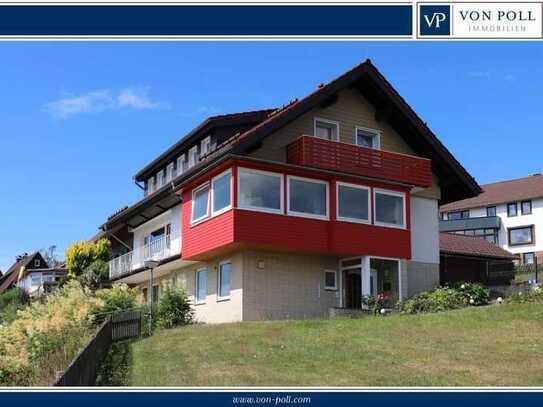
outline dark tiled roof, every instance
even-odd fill
[[[515,255],[480,237],[462,235],[447,233],[440,233],[440,251],[441,253],[465,255],[479,257],[485,257],[507,259],[516,259]]]
[[[0,293],[4,292],[8,288],[17,281],[19,270],[23,267],[27,267],[38,253],[39,252],[34,252],[33,254],[24,256],[19,260],[14,263],[0,279]]]
[[[497,204],[543,197],[543,176],[540,174],[534,174],[534,175],[523,178],[482,185],[483,192],[476,197],[458,201],[445,205],[440,208],[441,212],[471,208]]]

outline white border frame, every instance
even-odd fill
[[[320,117],[314,117],[314,123],[313,136],[319,138],[321,138],[316,135],[317,122],[320,122],[328,124],[333,125],[336,127],[336,136],[334,140],[329,140],[332,141],[336,141],[336,142],[340,140],[340,123],[337,121],[332,120]]]
[[[194,299],[195,299],[194,303],[195,305],[199,305],[206,304],[208,296],[208,271],[207,267],[200,267],[202,268],[198,268],[195,272],[195,286]],[[204,299],[200,299],[198,293],[199,295],[199,273],[202,273],[200,272],[205,272],[205,284],[206,292],[205,297]]]
[[[194,146],[190,148],[188,152],[187,165],[187,169],[189,169],[193,167],[197,164],[199,156],[198,151],[198,145],[194,145]],[[193,152],[195,152],[194,157],[194,161],[191,166],[191,157],[193,156]]]
[[[290,175],[287,175],[287,215],[292,216],[314,219],[323,220],[330,220],[329,198],[330,182],[321,180],[309,178]],[[324,215],[309,214],[307,213],[294,211],[290,209],[290,181],[294,179],[305,182],[319,184],[324,184],[326,187],[326,214]]]
[[[401,192],[383,189],[375,188],[373,190],[374,214],[373,212],[374,220],[374,225],[380,226],[401,229],[407,229],[406,208],[407,203],[406,202],[406,194],[403,192]],[[379,194],[387,195],[391,196],[400,197],[403,199],[403,224],[401,225],[384,222],[377,221],[377,214],[376,195]]]
[[[175,177],[175,169],[174,171],[175,165],[173,161],[166,166],[165,173],[165,184],[167,184],[172,181]],[[167,176],[170,174],[170,177]],[[171,173],[170,171],[171,169]]]
[[[369,147],[359,145],[358,142],[358,130],[364,131],[366,132],[373,133],[374,135],[374,140],[376,140],[376,145],[375,145],[371,147],[372,149],[381,150],[381,136],[382,132],[379,130],[362,126],[355,125],[355,137],[354,144],[360,147],[364,147],[367,148]]]
[[[371,187],[367,186],[338,181],[336,181],[336,220],[344,222],[356,223],[363,224],[371,224],[372,217],[371,202],[371,197],[372,193],[371,191]],[[340,216],[339,186],[343,186],[355,189],[367,190],[368,194],[367,205],[368,203],[368,219],[364,220],[364,219],[353,218]]]
[[[233,169],[229,168],[211,179],[210,198],[210,207],[211,217],[217,216],[231,209],[232,209],[233,191],[233,187],[232,170]],[[214,209],[214,194],[215,196],[214,182],[218,179],[223,177],[227,175],[231,176],[230,177],[230,202],[227,206],[216,211]]]
[[[209,153],[211,149],[211,136],[208,136],[206,137],[200,141],[200,155],[199,153],[200,158],[205,155]],[[205,149],[204,151],[204,147],[205,145]]]
[[[174,176],[179,176],[183,174],[185,169],[184,167],[186,160],[186,154],[184,153],[177,157],[176,162],[176,175]],[[178,165],[181,164],[181,167]],[[181,171],[178,169],[181,168]]]
[[[280,173],[267,171],[259,170],[243,167],[238,167],[237,174],[237,208],[241,209],[254,211],[275,214],[284,214],[284,199],[285,195],[284,186],[284,174]],[[241,175],[243,172],[251,174],[257,174],[264,175],[273,176],[280,179],[280,209],[268,208],[249,205],[245,205],[241,203]]]
[[[218,264],[217,273],[217,302],[230,300],[231,296],[232,287],[231,285],[232,281],[233,265],[232,261],[229,259],[222,261]],[[230,272],[230,289],[229,294],[225,296],[221,296],[220,291],[222,282],[221,273],[221,266],[225,265],[226,264],[230,264],[231,269]]]
[[[398,265],[398,301],[400,302],[404,301],[402,292],[403,288],[402,277],[402,260],[405,260],[401,258],[388,257],[378,256],[374,256],[368,255],[370,256],[367,256],[369,260],[370,269],[371,271],[371,259],[386,260],[392,261],[396,261]]]
[[[211,186],[209,180],[196,188],[192,190],[191,197],[192,200],[191,205],[191,217],[190,221],[191,227],[202,222],[210,217],[210,194]],[[194,219],[194,206],[195,208],[194,201],[195,201],[194,197],[196,193],[205,188],[207,188],[207,205],[206,212],[205,216],[199,217],[201,218]]]
[[[327,291],[338,291],[338,272],[337,270],[329,269],[324,269],[324,290]],[[326,273],[334,273],[335,285],[334,287],[328,286],[326,284]]]

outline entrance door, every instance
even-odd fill
[[[345,271],[345,279],[344,277],[345,285],[345,308],[354,308],[356,309],[361,308],[361,269],[356,269],[354,270],[349,270]]]

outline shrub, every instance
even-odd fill
[[[525,293],[520,292],[509,296],[505,298],[505,303],[513,304],[526,303],[543,302],[543,290],[540,285],[535,285],[529,292]]]
[[[8,290],[0,295],[0,311],[10,304],[19,307],[23,307],[29,304],[29,297],[27,293],[22,289],[17,287]]]
[[[95,289],[99,287],[100,283],[108,279],[108,275],[109,267],[107,262],[101,259],[98,259],[91,263],[83,272],[78,278],[78,280],[82,285],[91,289]]]
[[[137,290],[129,287],[128,285],[122,283],[120,284],[115,284],[109,289],[100,290],[96,292],[97,297],[103,301],[103,305],[99,311],[100,312],[109,312],[125,310],[133,308],[138,304],[138,300],[139,294]]]
[[[481,285],[474,283],[462,283],[457,285],[456,289],[462,294],[469,305],[477,306],[486,305],[488,304],[490,296],[490,291]]]
[[[403,304],[403,312],[410,314],[413,314],[427,312],[436,312],[462,308],[468,305],[465,295],[455,289],[447,287],[440,287],[432,291],[419,294],[407,300]]]
[[[163,293],[158,304],[156,315],[157,315],[156,320],[157,326],[161,328],[171,328],[175,326],[189,324],[193,318],[193,312],[184,288],[180,287],[173,287],[168,285],[164,289]]]
[[[57,371],[64,370],[80,348],[85,345],[94,331],[92,314],[102,306],[102,301],[93,296],[76,281],[71,281],[53,295],[49,297],[45,303],[36,302],[23,310],[18,310],[17,319],[8,325],[0,326],[0,386],[9,385],[13,386],[44,385],[51,384]]]
[[[76,278],[81,275],[91,264],[98,260],[107,261],[109,260],[110,241],[106,239],[101,239],[94,243],[86,241],[77,242],[73,244],[67,249],[65,255],[67,271],[70,278]]]
[[[379,294],[376,296],[363,296],[361,301],[363,305],[367,306],[370,312],[376,315],[380,313],[381,309],[386,308],[389,302],[387,296],[383,294]]]

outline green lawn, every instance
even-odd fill
[[[443,313],[412,316],[367,317],[355,320],[332,320],[261,322],[214,325],[198,325],[159,332],[152,337],[132,343],[128,384],[138,386],[543,386],[543,303],[481,307]]]

